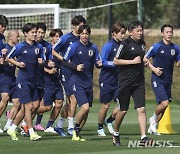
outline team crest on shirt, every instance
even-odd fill
[[[171,55],[174,56],[175,54],[175,50],[173,49],[171,49]]]
[[[39,53],[39,48],[36,48],[35,50],[35,54],[38,55]]]
[[[145,51],[145,46],[143,44],[142,47],[143,51]]]
[[[88,50],[89,56],[93,56],[93,50],[89,50],[89,52]]]

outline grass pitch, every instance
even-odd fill
[[[173,130],[178,133],[174,134],[157,136],[152,135],[148,135],[148,137],[153,139],[162,143],[169,141],[172,143],[173,147],[162,146],[160,147],[148,147],[144,148],[140,147],[133,148],[133,147],[128,148],[128,144],[130,140],[135,141],[140,139],[139,127],[137,121],[137,114],[133,107],[133,103],[131,103],[130,108],[124,120],[120,130],[120,135],[122,146],[118,147],[113,146],[112,142],[112,138],[108,131],[106,127],[104,127],[107,135],[106,137],[101,137],[97,136],[97,118],[100,105],[98,102],[94,102],[93,107],[91,108],[87,123],[81,133],[82,137],[86,139],[86,142],[82,142],[72,141],[70,136],[64,138],[57,135],[56,134],[46,133],[40,131],[38,132],[43,138],[39,141],[32,141],[27,137],[21,137],[19,132],[17,135],[20,141],[12,141],[6,133],[0,134],[0,154],[4,154],[8,153],[15,154],[60,154],[67,153],[65,154],[78,153],[91,153],[96,154],[94,153],[101,154],[99,153],[108,154],[121,153],[142,154],[140,153],[147,154],[158,153],[163,152],[163,154],[175,153],[179,153],[180,147],[180,105],[173,103],[171,105],[171,119]],[[155,101],[147,101],[146,108],[148,120],[153,112],[155,105]],[[43,118],[42,123],[45,127],[49,117],[49,113],[46,113]],[[3,128],[6,118],[4,114],[1,118],[1,128]],[[112,103],[111,108],[108,113],[108,117],[110,115],[112,110],[116,105],[115,103]],[[65,124],[65,131],[67,128],[67,121]]]

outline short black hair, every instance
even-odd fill
[[[38,27],[37,26],[37,25],[33,23],[28,23],[24,25],[22,29],[23,34],[26,32],[27,33],[33,29]]]
[[[57,29],[52,29],[50,33],[49,34],[50,37],[54,37],[56,34],[57,33],[58,33],[60,37],[61,35],[62,37],[63,33],[60,28],[55,28]]]
[[[91,30],[89,25],[81,25],[78,30],[78,34],[82,33],[84,30],[88,30],[86,31],[90,34],[89,35],[91,34]]]
[[[41,28],[42,29],[46,32],[47,26],[46,28],[46,24],[42,22],[39,22],[35,25],[37,25],[37,29]]]
[[[4,27],[6,27],[8,24],[8,19],[6,18],[7,17],[1,14],[0,17],[0,25]]]
[[[131,32],[131,31],[139,26],[143,28],[143,23],[141,21],[137,20],[134,20],[130,22],[128,26],[128,31]]]
[[[161,32],[163,32],[165,27],[169,27],[172,28],[172,32],[173,30],[173,26],[170,24],[164,24],[161,28]]]
[[[86,23],[86,21],[84,17],[80,15],[76,16],[74,16],[71,21],[71,24],[74,26],[79,25],[82,21],[85,25]]]

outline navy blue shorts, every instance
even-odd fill
[[[7,83],[9,84],[5,83],[3,84],[1,84],[0,89],[0,93],[8,93],[10,98],[10,100],[17,98],[19,98],[17,89],[16,84]]]
[[[84,104],[89,103],[89,106],[92,107],[93,97],[93,89],[91,88],[87,88],[79,87],[75,85],[74,85],[73,89],[75,97],[79,106],[82,106]]]
[[[63,90],[61,85],[45,85],[44,96],[43,95],[44,105],[47,106],[52,105],[55,100],[61,100],[65,99],[63,97]]]
[[[152,81],[152,86],[156,99],[157,103],[162,103],[160,102],[168,100],[171,101],[172,97],[171,99],[171,84],[167,83],[159,83],[155,81]]]
[[[134,101],[134,108],[136,109],[141,107],[145,107],[145,88],[144,83],[139,84],[141,85],[135,86],[121,86],[119,87],[118,98],[120,106],[120,110],[122,110],[123,112],[123,110],[127,111],[129,108],[130,99],[131,95]]]
[[[70,78],[68,75],[62,75],[62,84],[64,88],[66,96],[68,97],[74,94],[73,92],[71,79]]]
[[[114,85],[113,84],[109,84],[105,83],[104,85],[104,83],[100,83],[100,102],[103,103],[108,103],[112,101],[113,100],[115,101],[117,99],[118,95],[118,84]]]
[[[44,88],[37,88],[37,90],[39,101],[41,101],[43,97],[44,93]]]
[[[37,101],[39,100],[37,92],[37,88],[34,86],[26,85],[22,85],[18,84],[17,86],[19,98],[21,104],[24,104],[32,102]]]

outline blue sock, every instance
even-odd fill
[[[36,125],[40,124],[43,116],[43,114],[37,114],[37,116]]]
[[[49,120],[47,125],[46,128],[48,128],[52,126],[54,122],[55,121]]]

